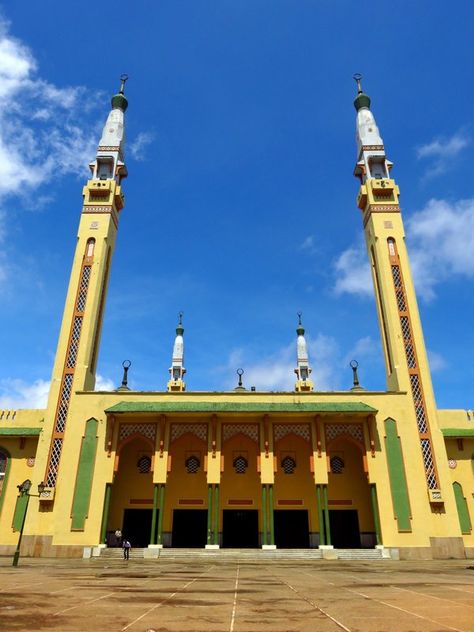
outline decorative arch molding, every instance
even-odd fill
[[[145,442],[150,448],[153,453],[155,449],[155,441],[147,437],[139,432],[134,433],[129,435],[118,444],[117,449],[117,458],[126,446],[130,443],[138,439]]]
[[[253,441],[258,445],[259,437],[259,428],[258,424],[234,424],[230,423],[228,424],[223,424],[222,442],[224,444],[229,440],[239,434],[249,438]]]
[[[0,483],[0,517],[1,515],[2,509],[5,496],[11,465],[11,455],[9,451],[0,444],[0,453],[6,454],[6,466],[4,474],[3,479]]]

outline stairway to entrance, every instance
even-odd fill
[[[253,549],[206,549],[164,548],[156,550],[158,558],[173,559],[199,559],[248,560],[316,560],[323,559],[322,550],[318,549],[275,549],[271,550]],[[333,549],[335,557],[340,560],[383,560],[382,549]],[[100,558],[115,559],[123,559],[122,548],[103,548],[101,552]],[[130,559],[143,559],[146,549],[140,548],[131,549]]]

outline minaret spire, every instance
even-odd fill
[[[304,335],[305,331],[301,320],[302,312],[298,312],[298,325],[296,330],[297,336],[297,368],[294,370],[297,376],[297,381],[294,389],[299,392],[304,391],[312,391],[314,386],[312,380],[308,379],[312,371],[309,365],[307,345]]]
[[[173,348],[172,361],[172,365],[169,370],[171,378],[168,382],[167,387],[167,391],[185,391],[185,382],[183,381],[183,377],[186,372],[186,370],[183,365],[184,359],[184,342],[183,337],[184,329],[182,322],[183,312],[179,312],[179,321],[176,330],[176,336]]]
[[[93,179],[104,180],[110,180],[114,179],[118,185],[128,174],[124,161],[125,139],[125,134],[124,115],[128,105],[128,101],[124,94],[125,84],[128,79],[128,75],[124,74],[119,78],[121,82],[119,92],[111,97],[111,110],[105,123],[97,151],[96,159],[89,164]]]

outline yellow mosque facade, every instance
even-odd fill
[[[342,551],[373,551],[373,557],[399,559],[474,558],[474,413],[466,410],[437,409],[405,240],[399,193],[370,104],[358,81],[356,107],[357,157],[354,175],[361,181],[357,198],[371,267],[387,377],[387,391],[370,392],[359,387],[355,363],[353,389],[321,393],[311,379],[311,370],[301,317],[296,330],[295,388],[290,392],[261,392],[239,385],[231,392],[190,392],[185,385],[183,322],[178,321],[167,390],[159,393],[129,390],[125,363],[122,387],[110,392],[95,392],[95,377],[110,268],[121,213],[124,208],[123,180],[127,175],[124,152],[124,115],[128,105],[123,86],[114,97],[89,178],[83,189],[83,206],[47,405],[43,410],[0,410],[0,555],[14,555],[21,537],[20,556],[79,557],[99,556],[126,538],[148,558],[157,558],[169,549],[257,549],[270,550],[309,549],[327,559],[342,557]]]

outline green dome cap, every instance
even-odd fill
[[[119,109],[125,112],[128,106],[128,101],[125,96],[124,93],[125,82],[128,80],[128,75],[122,74],[120,78],[121,82],[119,93],[114,95],[111,100],[112,109]]]
[[[301,320],[302,312],[299,312],[297,313],[299,322],[298,321],[298,326],[296,330],[297,335],[300,336],[304,335],[305,331],[305,329],[303,328]]]
[[[371,101],[370,97],[366,94],[362,92],[360,92],[356,97],[354,100],[354,107],[358,112],[361,108],[365,107],[369,109],[370,107]]]
[[[361,85],[362,74],[356,73],[353,77],[357,84],[358,92],[357,96],[354,100],[354,106],[357,111],[364,107],[370,108],[371,101],[369,96],[363,92]]]
[[[125,94],[119,93],[112,97],[111,102],[112,109],[119,109],[125,112],[128,106],[128,101],[124,95]]]

